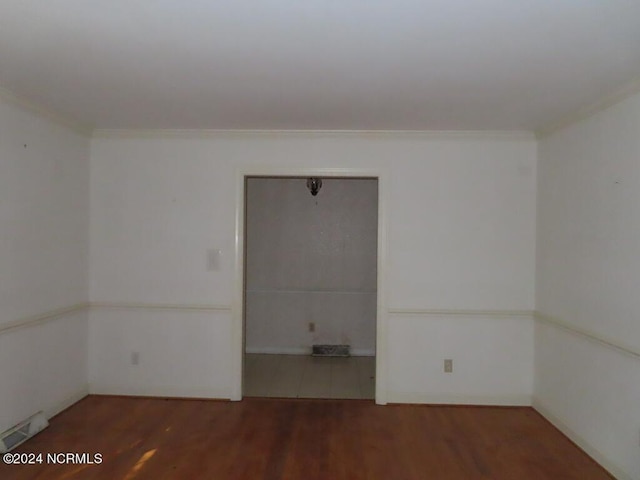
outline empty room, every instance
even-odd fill
[[[333,398],[374,399],[375,363],[378,208],[377,178],[249,177],[246,182],[245,221],[245,346],[243,392],[245,396],[297,398]]]
[[[79,1],[35,2],[8,0],[0,2],[0,478],[5,479],[581,479],[640,480],[640,124],[640,2],[613,0],[578,2],[528,0],[328,2]]]

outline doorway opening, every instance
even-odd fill
[[[311,176],[273,176],[245,175],[243,181],[243,262],[242,307],[243,317],[242,376],[244,396],[295,398],[375,398],[378,311],[379,241],[379,182],[377,177]]]

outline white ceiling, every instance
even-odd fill
[[[640,76],[640,0],[154,0],[0,0],[0,86],[98,128],[314,129],[431,130],[534,130],[557,121]]]

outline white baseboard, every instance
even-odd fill
[[[112,386],[106,385],[90,385],[89,390],[91,394],[104,395],[138,396],[143,397],[163,397],[186,398],[196,398],[222,400],[230,400],[230,392],[204,387],[175,387],[171,386],[143,387]]]
[[[437,404],[450,405],[505,406],[532,406],[532,397],[529,395],[498,395],[494,396],[486,395],[443,394],[428,394],[412,392],[388,392],[387,397],[387,403]]]
[[[293,355],[311,355],[311,347],[305,348],[307,347],[246,347],[245,352],[251,354],[270,354]]]
[[[375,350],[365,349],[352,349],[351,352],[351,356],[352,356],[376,357],[376,353]]]
[[[62,401],[56,404],[51,407],[44,410],[45,415],[47,419],[49,419],[70,407],[88,395],[89,395],[89,388],[87,384],[84,387]]]
[[[630,475],[620,469],[603,454],[556,416],[547,408],[543,404],[540,399],[534,396],[532,404],[533,408],[552,424],[573,442],[618,480],[634,480]]]
[[[269,354],[292,355],[310,355],[312,351],[311,347],[246,347],[245,352],[251,354]],[[351,349],[351,356],[375,356],[375,351],[368,349]]]

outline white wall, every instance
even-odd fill
[[[160,362],[184,372],[184,365],[199,361],[210,374],[199,379],[211,391],[231,393],[228,375],[219,372],[219,365],[230,365],[231,311],[234,289],[235,204],[238,167],[252,165],[285,168],[383,168],[390,173],[385,203],[388,211],[388,294],[385,303],[391,310],[411,309],[415,317],[408,322],[394,314],[389,319],[389,361],[383,366],[393,380],[388,398],[423,399],[434,391],[434,382],[439,381],[441,395],[455,394],[457,401],[486,397],[488,391],[477,378],[501,387],[491,400],[530,398],[533,372],[533,336],[531,318],[495,316],[489,310],[532,310],[534,290],[536,144],[534,138],[520,135],[438,134],[227,133],[167,133],[163,135],[126,133],[97,135],[92,141],[91,166],[91,301],[120,305],[118,310],[92,309],[90,324],[90,383],[94,392],[110,388],[122,393],[165,392],[188,394],[193,391],[179,378],[170,383],[155,363],[160,356],[153,337],[172,339]],[[476,336],[459,336],[460,322],[453,314],[445,321],[433,317],[432,309],[468,311]],[[455,371],[443,380],[439,380],[444,351],[454,353]],[[206,250],[222,250],[220,270],[207,271]],[[200,324],[190,317],[200,305],[212,319]],[[171,304],[172,319],[147,314]],[[140,352],[140,365],[131,365],[129,348]]]
[[[100,135],[91,142],[91,174],[88,178],[88,139],[0,97],[0,383],[0,432],[41,408],[51,415],[86,393],[88,378],[93,392],[106,393],[225,397],[230,395],[230,358],[236,171],[241,166],[385,168],[391,181],[384,201],[388,211],[388,329],[388,399],[392,401],[527,404],[534,383],[535,406],[620,478],[640,478],[637,450],[640,427],[639,324],[640,300],[634,289],[640,282],[640,135],[640,94],[544,139],[539,144],[536,286],[536,309],[541,312],[535,327],[526,312],[533,308],[536,158],[536,144],[532,138],[486,134],[447,134],[207,133],[152,135]],[[207,249],[222,249],[220,270],[207,271]],[[442,359],[454,358],[454,374],[442,373]],[[83,306],[89,297],[95,303],[89,314]],[[140,365],[132,365],[131,352],[139,353]],[[92,263],[87,277],[89,244]]]
[[[146,308],[125,308],[103,307],[92,309],[89,338],[90,348],[89,378],[92,393],[107,394],[175,396],[209,398],[228,398],[229,371],[228,361],[220,361],[230,357],[229,341],[230,331],[228,313],[194,309]],[[131,352],[137,352],[139,359],[139,365],[131,365]]]
[[[49,319],[48,313],[86,303],[88,299],[88,264],[89,140],[83,136],[25,109],[9,97],[0,96],[0,306],[0,432],[41,409],[50,414],[87,392],[87,313],[80,306],[67,313]],[[36,318],[42,318],[43,322],[32,324]]]
[[[394,373],[389,377],[389,402],[441,403],[488,405],[531,405],[533,362],[533,324],[530,315],[505,312],[501,314],[461,312],[399,313],[390,314],[389,329],[389,370]],[[443,359],[453,359],[453,374],[443,373]]]
[[[612,107],[542,140],[540,144],[538,199],[537,293],[536,308],[542,315],[536,330],[536,364],[535,385],[536,405],[603,463],[622,478],[640,478],[640,459],[638,455],[640,428],[640,322],[640,296],[638,290],[640,277],[640,95],[636,95]]]
[[[375,351],[376,315],[378,207],[377,179],[325,179],[318,195],[313,197],[306,186],[306,178],[250,178],[247,182],[246,217],[247,253],[246,276],[246,351],[254,353],[278,353],[309,354],[313,344],[349,344],[354,355],[373,355]],[[315,332],[309,332],[309,322],[314,322]]]

